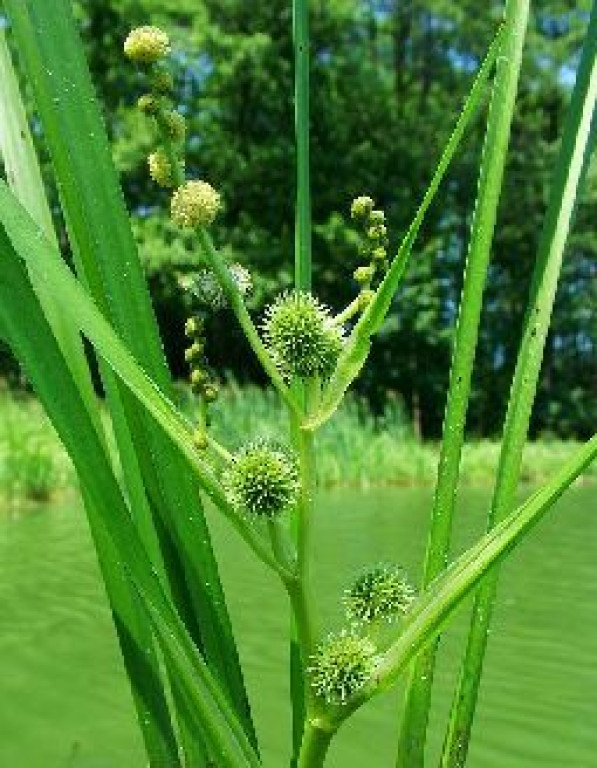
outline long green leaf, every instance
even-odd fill
[[[294,248],[295,286],[297,290],[310,291],[312,287],[312,238],[310,172],[310,95],[309,90],[310,68],[309,15],[309,0],[292,0],[293,18],[294,76],[296,176],[295,241]],[[305,694],[304,667],[295,617],[291,616],[290,626],[290,649],[289,653],[292,718],[292,745],[291,768],[297,764],[303,735],[305,716]],[[293,516],[291,528],[292,537],[298,550],[302,550],[304,521],[296,510]],[[292,429],[294,449],[300,448],[300,434]],[[299,558],[301,570],[304,570],[304,558]],[[295,415],[290,413],[291,422],[297,421]],[[307,575],[303,572],[300,577],[303,581]],[[304,393],[300,393],[301,399],[304,405]]]
[[[311,215],[310,186],[309,107],[309,72],[310,62],[309,39],[309,0],[293,0],[293,35],[295,66],[295,134],[296,156],[296,215],[295,238],[295,287],[299,290],[310,290],[312,278]]]
[[[527,436],[530,418],[563,257],[583,170],[597,98],[597,4],[594,4],[575,85],[566,119],[543,229],[541,235],[524,330],[512,384],[494,493],[489,518],[490,527],[503,520],[513,507],[519,480],[523,449]],[[466,652],[454,700],[441,763],[446,768],[454,768],[465,765],[490,623],[497,590],[498,574],[496,570],[484,583],[475,600]]]
[[[30,81],[52,159],[77,268],[97,303],[140,362],[164,391],[169,392],[171,386],[154,318],[100,114],[68,0],[7,0],[5,4]],[[188,603],[178,605],[212,668],[224,682],[250,734],[254,736],[249,707],[227,610],[195,479],[190,476],[176,450],[124,390],[119,395],[152,508],[160,514],[175,548],[162,543],[162,549],[183,560],[167,567],[173,595],[188,595]],[[184,574],[185,584],[176,585],[178,574]],[[195,548],[189,548],[188,540],[195,540]],[[143,521],[148,530],[151,520]]]
[[[125,666],[130,680],[139,723],[151,766],[178,765],[178,748],[167,705],[157,657],[153,647],[152,630],[137,602],[137,598],[123,577],[122,568],[99,520],[100,516],[86,488],[81,486],[82,494],[108,598],[113,614]],[[51,215],[34,146],[4,30],[0,29],[0,148],[9,183],[15,194],[55,247],[48,252],[48,258],[60,259]],[[47,288],[44,282],[33,278],[32,284],[91,420],[105,449],[103,428],[79,330],[62,316],[58,300]]]
[[[529,12],[529,0],[508,0],[503,34],[489,110],[478,185],[478,191],[472,224],[455,338],[441,449],[428,543],[423,572],[423,587],[431,583],[446,566],[448,559],[460,465],[484,291],[508,146]],[[416,659],[409,679],[398,747],[397,768],[421,768],[423,764],[437,646],[431,646]]]
[[[475,118],[483,102],[487,84],[500,49],[502,30],[500,30],[491,45],[483,62],[423,199],[391,265],[373,300],[356,325],[340,357],[335,371],[324,392],[320,406],[305,422],[304,429],[314,429],[324,423],[335,411],[348,387],[359,374],[371,348],[371,338],[380,328],[389,310],[392,300],[405,272],[415,241],[426,214],[434,199],[447,170],[460,144],[468,126]]]
[[[95,510],[102,510],[98,525],[103,527],[112,544],[116,562],[120,562],[125,573],[132,581],[152,619],[168,662],[175,661],[177,673],[176,681],[193,707],[201,726],[201,732],[207,739],[218,765],[240,768],[259,765],[259,761],[228,698],[200,655],[180,618],[167,596],[143,545],[121,493],[100,440],[49,326],[27,275],[24,264],[4,230],[0,230],[0,251],[4,265],[0,275],[0,333],[9,342],[23,365],[71,458]],[[123,578],[115,570],[110,577]]]
[[[64,314],[72,325],[87,336],[101,356],[156,422],[160,430],[183,458],[188,472],[196,475],[203,489],[262,560],[285,578],[293,577],[271,554],[271,550],[251,526],[232,510],[216,477],[211,468],[193,446],[191,425],[137,363],[67,267],[58,259],[49,258],[52,248],[0,180],[0,227],[4,228],[15,248],[25,261],[31,274],[60,299]],[[184,547],[194,547],[193,538],[184,542]]]
[[[493,568],[513,551],[573,482],[597,458],[597,433],[581,448],[553,475],[552,479],[455,561],[421,595],[413,605],[399,637],[382,656],[373,680],[344,707],[331,708],[325,716],[326,725],[336,727],[353,712],[371,698],[391,686],[410,662],[421,650],[435,639],[458,607],[474,590]]]
[[[48,258],[60,259],[51,216],[35,151],[28,127],[24,106],[21,102],[17,78],[14,73],[9,50],[2,31],[1,75],[0,82],[2,110],[0,120],[0,141],[10,184],[16,194],[57,248],[48,252]],[[168,742],[162,746],[170,752],[170,758],[159,752],[160,732],[155,735],[156,721],[168,715],[164,691],[159,689],[160,676],[157,658],[152,648],[141,664],[137,664],[135,645],[150,647],[152,632],[144,614],[140,614],[136,596],[133,592],[127,599],[138,616],[137,631],[142,642],[131,643],[122,628],[122,622],[115,618],[115,624],[138,711],[140,726],[151,762],[160,765],[166,761],[176,763],[178,751],[171,724]],[[155,564],[163,567],[143,482],[118,387],[118,382],[111,370],[100,362],[100,370],[111,407],[114,431],[117,437],[124,480],[141,534]],[[33,276],[33,284],[68,365],[79,387],[99,434],[104,432],[80,335],[77,328],[63,318],[58,302],[44,283]],[[113,584],[110,575],[113,567],[111,549],[100,534],[94,534],[94,540],[110,603],[112,599]],[[180,732],[187,757],[199,757],[200,739],[187,737],[187,728],[183,718],[179,717]],[[156,682],[151,700],[144,700],[141,694],[152,679]],[[95,519],[94,511],[87,508],[91,502],[83,486],[82,495],[90,520]],[[147,675],[148,664],[153,668],[153,675]],[[166,727],[161,724],[161,732],[166,733]],[[123,589],[118,581],[115,589]],[[116,594],[117,601],[122,599]]]

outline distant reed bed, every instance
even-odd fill
[[[439,444],[420,441],[415,438],[399,401],[391,402],[380,416],[373,415],[366,403],[354,397],[345,399],[336,419],[327,423],[318,436],[320,455],[318,474],[320,488],[353,487],[363,490],[386,486],[426,486],[435,483]],[[5,503],[44,502],[76,485],[76,478],[68,457],[38,401],[29,394],[0,392],[0,500]],[[278,441],[285,426],[284,409],[273,391],[252,385],[240,386],[236,381],[228,381],[212,414],[213,434],[234,446],[241,445],[249,435],[257,433]],[[575,452],[580,443],[570,440],[544,439],[527,444],[523,457],[522,481],[530,485],[539,484]],[[494,476],[499,456],[500,444],[497,440],[482,439],[469,441],[463,450],[462,481],[469,485],[488,485]],[[181,388],[178,393],[184,409],[191,413],[197,404],[188,389]],[[583,475],[582,482],[597,481],[597,466],[591,465]]]

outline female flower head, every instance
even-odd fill
[[[344,605],[348,619],[356,623],[367,623],[379,620],[392,621],[400,615],[406,613],[414,599],[415,591],[407,579],[405,573],[400,567],[382,564],[370,569],[361,575],[351,587],[344,594]]]
[[[296,460],[291,453],[276,445],[259,439],[243,447],[234,454],[231,465],[224,472],[222,481],[230,502],[237,511],[253,518],[275,518],[296,503],[299,490],[298,469]]]
[[[376,649],[372,642],[353,633],[344,630],[339,633],[330,635],[321,643],[312,657],[309,669],[311,685],[319,695],[331,704],[343,704],[363,687],[373,676],[377,663]]]
[[[289,378],[293,377],[306,378],[317,376],[328,378],[332,373],[343,347],[344,340],[342,329],[333,325],[332,318],[327,308],[308,292],[298,291],[290,291],[281,295],[267,308],[263,328],[265,340],[276,363],[283,374]]]

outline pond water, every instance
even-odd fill
[[[140,768],[145,764],[132,706],[84,518],[77,505],[51,507],[10,520],[0,515],[0,767],[5,768]],[[573,488],[505,566],[470,755],[470,768],[594,768],[597,764],[597,537],[595,488]],[[257,723],[266,768],[288,766],[289,713],[287,704],[286,605],[276,581],[255,561],[224,522],[209,514]],[[322,611],[330,630],[341,625],[340,595],[347,582],[369,562],[398,560],[415,573],[422,554],[430,497],[429,490],[390,490],[369,492],[339,492],[322,497],[318,516],[315,567]],[[391,768],[394,764],[396,732],[402,693],[398,688],[363,708],[340,733],[327,761],[330,768]],[[433,705],[428,764],[435,767],[469,608],[464,606],[443,638]],[[482,529],[488,493],[469,489],[460,496],[456,551],[461,551]]]

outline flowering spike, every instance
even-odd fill
[[[162,58],[168,53],[170,47],[168,35],[159,28],[151,26],[143,26],[134,29],[129,33],[124,43],[124,51],[127,57],[139,64],[152,64]]]
[[[367,571],[360,576],[350,589],[345,592],[343,601],[348,619],[356,623],[367,623],[379,620],[392,621],[409,610],[415,596],[415,590],[408,581],[404,571],[396,566],[381,564]]]
[[[189,181],[176,189],[171,200],[171,215],[173,220],[178,226],[191,228],[208,226],[212,224],[220,208],[220,196],[211,185],[203,181]]]
[[[297,462],[292,454],[279,446],[259,439],[243,447],[234,454],[232,464],[223,474],[222,481],[232,506],[238,511],[252,517],[274,519],[296,503],[299,487]]]
[[[373,676],[377,663],[376,647],[369,639],[360,637],[354,633],[344,630],[339,633],[330,635],[320,644],[311,658],[311,665],[308,669],[311,684],[315,691],[330,704],[345,704],[348,699],[362,688]]]

